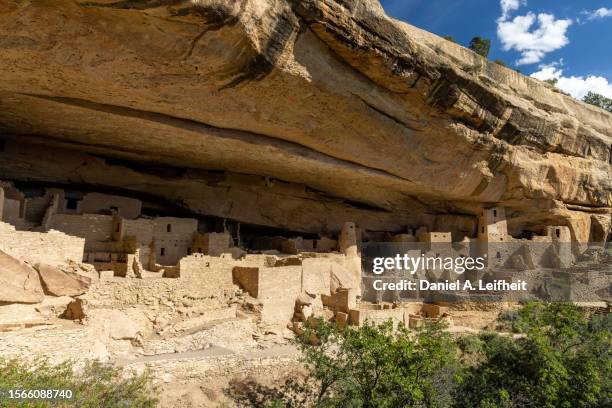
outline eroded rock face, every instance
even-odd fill
[[[355,221],[362,229],[393,231],[424,225],[444,231],[459,225],[467,232],[480,208],[494,204],[507,207],[511,234],[542,225],[568,225],[574,240],[583,242],[609,234],[612,202],[611,152],[612,114],[563,95],[550,86],[490,62],[457,45],[386,16],[376,0],[240,0],[154,1],[59,0],[42,2],[4,2],[0,7],[0,52],[3,57],[3,74],[0,78],[0,131],[6,142],[0,161],[0,178],[110,187],[167,199],[195,212],[256,224],[310,232],[339,231],[345,221]],[[436,225],[443,215],[445,225]]]
[[[29,265],[10,256],[0,250],[0,304],[13,303],[36,303],[40,302],[44,299],[44,295],[37,271]]]

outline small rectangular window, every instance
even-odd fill
[[[163,256],[161,257],[165,256],[165,248],[161,248],[160,251],[160,256]]]
[[[78,206],[78,200],[75,198],[66,198],[66,209],[71,210],[76,210]]]
[[[187,254],[190,255],[192,254],[192,250],[191,247],[188,247],[187,250]]]
[[[559,238],[560,238],[560,229],[556,229],[556,237]]]
[[[167,224],[167,231],[169,234],[172,230],[172,228],[171,224]]]

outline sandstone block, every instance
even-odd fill
[[[232,272],[233,276],[233,282],[241,287],[240,288],[247,292],[253,297],[257,298],[259,294],[259,268],[255,267],[235,267]]]
[[[267,324],[284,324],[293,318],[295,301],[290,301],[286,298],[282,297],[276,298],[266,298],[262,300],[261,322]]]
[[[295,302],[296,297],[301,293],[301,280],[302,270],[301,266],[285,266],[281,267],[233,267],[233,277],[234,283],[238,285],[252,296],[257,298],[282,297],[291,298],[291,302]]]
[[[252,296],[257,298],[262,303],[261,314],[261,321],[270,324],[284,324],[292,319],[295,311],[296,300],[301,293],[302,271],[301,265],[295,266],[269,267],[233,267],[233,278],[235,283]]]
[[[357,309],[351,309],[349,312],[349,321],[351,325],[356,326],[361,326],[363,323],[365,319],[365,315],[361,310]]]
[[[443,315],[443,314],[447,314],[449,310],[448,307],[432,304],[424,303],[422,307],[422,313],[425,314],[425,317],[430,318],[437,318]]]
[[[334,293],[340,289],[355,289],[360,285],[356,281],[352,273],[342,265],[336,263],[332,263],[331,270],[331,292]]]
[[[61,317],[66,319],[73,320],[80,320],[85,318],[86,301],[80,299],[75,299],[70,303],[68,304],[65,311]]]
[[[39,324],[44,322],[44,316],[36,310],[35,305],[23,304],[13,304],[7,305],[0,306],[0,332],[3,327],[16,326],[27,324]]]
[[[323,295],[322,298],[323,305],[326,306],[335,311],[341,311],[347,313],[349,313],[351,309],[356,309],[356,291],[353,289],[341,289],[336,293],[330,296]]]
[[[347,313],[341,312],[337,312],[335,316],[336,323],[337,323],[340,328],[341,328],[345,327],[348,322],[349,316],[349,314]]]
[[[417,315],[409,315],[409,328],[411,329],[415,329],[423,326],[423,319],[421,316]]]
[[[27,264],[12,257],[4,252],[0,251],[0,303],[40,303],[44,298],[44,294],[37,271]]]
[[[62,315],[67,311],[68,305],[74,302],[72,298],[68,296],[62,296],[58,297],[46,297],[41,304],[35,305],[35,309],[42,314],[48,317],[58,317]]]
[[[114,271],[110,270],[104,270],[99,272],[99,279],[102,280],[109,280],[113,278],[114,276]],[[158,274],[156,274],[155,277],[158,277]]]
[[[305,293],[301,293],[297,298],[296,301],[296,305],[300,306],[305,305],[312,305],[315,299],[315,298],[312,297]]]
[[[87,309],[85,313],[87,321],[100,336],[111,339],[116,341],[116,345],[124,344],[120,341],[127,341],[128,343],[133,340],[144,336],[152,331],[152,324],[138,308],[130,308],[122,310],[110,309]]]
[[[126,315],[119,311],[109,311],[109,315],[111,326],[110,334],[113,339],[118,340],[127,340],[134,339],[142,332],[135,321],[131,319]]]
[[[332,264],[338,264],[331,260],[323,258],[307,258],[302,261],[302,290],[309,294],[314,295],[320,294],[331,295],[331,278]]]
[[[36,266],[39,273],[45,293],[54,296],[77,296],[86,292],[91,282],[91,279],[71,271],[63,270],[58,267],[45,264],[40,264]]]

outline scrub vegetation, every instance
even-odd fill
[[[394,328],[392,323],[341,328],[321,322],[301,335],[297,342],[303,353],[303,358],[308,374],[299,380],[293,379],[286,383],[276,400],[267,402],[268,407],[468,407],[495,408],[526,407],[611,407],[611,334],[612,321],[608,315],[587,315],[570,303],[527,303],[520,310],[504,313],[499,319],[498,331],[454,338],[446,331],[443,321],[430,321],[417,330],[409,330],[402,325]]]

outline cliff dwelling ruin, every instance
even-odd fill
[[[426,225],[399,234],[363,230],[351,222],[345,222],[338,233],[330,236],[312,234],[307,237],[292,235],[290,231],[275,231],[284,235],[265,235],[266,229],[225,219],[162,215],[169,210],[160,204],[129,197],[95,192],[25,184],[20,188],[3,181],[0,188],[0,251],[34,265],[86,264],[93,267],[99,278],[122,278],[152,279],[169,278],[193,280],[213,293],[217,289],[223,294],[235,285],[260,302],[260,322],[271,324],[299,323],[327,311],[344,324],[362,324],[364,320],[359,313],[385,301],[395,305],[389,311],[404,303],[423,301],[418,292],[376,291],[372,282],[374,278],[362,260],[362,247],[371,240],[376,243],[419,244],[412,256],[461,257],[481,255],[487,258],[488,270],[518,270],[548,268],[569,268],[587,246],[604,246],[604,242],[573,245],[570,228],[565,226],[547,226],[527,238],[513,237],[508,232],[506,213],[503,207],[486,208],[481,211],[473,235],[459,229],[465,226],[465,215],[458,226],[452,224],[453,218],[446,215],[442,218],[449,230],[431,232]],[[469,279],[471,270],[455,275],[442,268],[423,269],[421,273],[433,282],[458,278]],[[400,319],[408,322],[410,314],[402,315]],[[403,313],[405,305],[391,314]]]
[[[28,356],[30,344],[59,361],[76,356],[135,365],[158,364],[171,383],[241,370],[266,369],[280,363],[261,351],[285,344],[306,325],[324,319],[345,326],[392,319],[414,329],[430,318],[445,318],[454,330],[481,330],[518,299],[504,293],[495,299],[481,292],[445,295],[437,291],[373,290],[376,279],[386,283],[423,278],[433,282],[530,278],[532,296],[592,301],[596,308],[608,309],[612,229],[612,113],[569,97],[551,85],[496,64],[456,44],[387,16],[377,0],[190,0],[156,1],[61,0],[0,2],[0,356]],[[401,251],[417,257],[487,257],[487,272],[457,274],[443,268],[425,268],[412,277],[395,270],[380,276],[372,273],[372,257]],[[214,368],[198,355],[226,352]],[[557,285],[559,275],[571,284]]]

